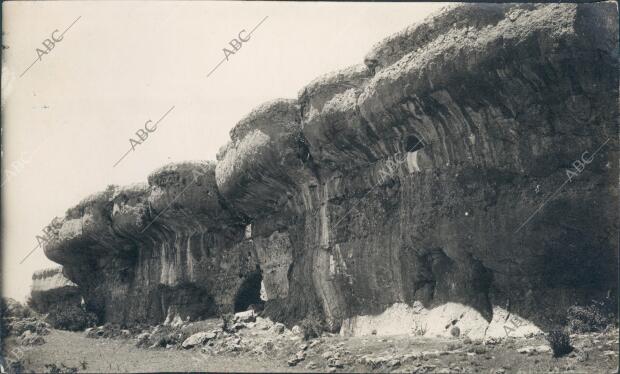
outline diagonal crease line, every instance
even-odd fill
[[[65,36],[64,35],[79,19],[83,16],[80,16],[73,21],[70,26],[65,29],[61,35],[61,36]]]
[[[36,62],[40,60],[39,59],[38,56],[25,71],[19,76],[20,78],[24,76],[27,71],[29,71],[31,67],[33,67]],[[61,35],[62,38],[66,32],[83,16],[79,16],[76,20],[75,19],[68,28],[64,30],[62,34]]]
[[[174,105],[155,123],[155,127],[172,111],[175,107]],[[119,164],[133,149],[133,147],[131,147],[113,166],[113,168]]]
[[[156,127],[175,107],[174,104],[155,124]]]
[[[132,148],[131,148],[114,164],[113,167],[114,167],[118,165],[132,150]]]
[[[557,194],[569,181],[569,179],[567,179],[552,195],[539,206],[539,208],[534,211],[529,217],[514,233],[516,233],[530,221],[534,216],[536,214]]]
[[[40,247],[40,243],[38,243],[37,246],[36,246],[21,260],[19,264],[22,264],[36,249]]]
[[[536,214],[562,189],[570,180],[571,179],[567,179],[548,199],[544,201],[542,205],[532,213],[529,217],[518,229],[513,232],[516,233],[521,230],[521,228],[525,226],[534,216]],[[610,138],[609,137],[606,141],[595,150],[590,158],[593,158],[602,148],[604,146],[609,142]]]
[[[38,56],[33,62],[20,76],[20,78],[29,70],[30,70],[31,67],[34,66],[39,59]]]
[[[265,16],[248,34],[250,37],[254,31],[270,16]]]
[[[609,142],[610,138],[608,138],[604,143],[595,150],[591,157],[594,157],[600,150],[604,146]]]
[[[226,62],[226,57],[224,57],[211,71],[207,74],[207,78],[221,65],[225,60]]]
[[[380,181],[377,183],[366,192],[351,209],[350,209],[331,227],[333,228],[337,227],[338,224],[356,207],[361,201],[364,198],[378,186],[382,183]],[[422,140],[417,140],[419,141],[406,152],[408,152],[413,149],[415,149],[416,146],[422,142]]]
[[[22,264],[36,249],[40,247],[41,243],[39,241],[37,245],[21,260],[19,264]],[[37,153],[40,148],[51,136],[50,134],[41,144],[39,144],[35,149],[32,154],[32,158]],[[1,184],[4,185],[4,184],[9,181],[6,181]]]
[[[47,142],[52,135],[49,135],[46,139],[39,144],[32,153],[31,158],[35,156],[38,152],[41,147],[42,146]],[[1,184],[0,183],[0,187],[4,186],[5,184],[9,182],[12,178],[8,178],[8,179],[3,180]],[[22,171],[18,172],[21,173],[21,172]]]
[[[222,63],[223,63],[228,59],[225,57],[207,74],[207,78],[211,75],[220,67]],[[254,31],[270,16],[265,16],[248,34],[248,36],[251,36]]]

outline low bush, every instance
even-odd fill
[[[234,323],[234,314],[230,313],[225,313],[220,316],[222,320],[222,330],[226,331],[227,332],[234,332],[232,328],[232,327]]]
[[[47,373],[54,374],[73,374],[78,373],[78,368],[76,367],[68,367],[63,363],[62,362],[60,367],[55,364],[51,363],[53,364],[47,364],[45,365],[46,371]]]
[[[19,318],[27,318],[36,316],[36,313],[29,307],[13,299],[9,298],[2,298],[0,304],[0,315],[4,318],[12,317]]]
[[[553,352],[553,357],[561,357],[571,352],[572,352],[573,348],[570,343],[570,337],[568,333],[562,330],[553,330],[548,333],[547,339]]]
[[[586,306],[572,306],[568,309],[567,316],[567,326],[570,332],[575,333],[597,332],[602,331],[608,326],[613,324],[615,319],[613,316],[613,308],[611,308],[606,304],[601,302],[599,303],[594,302],[590,305]]]
[[[311,314],[302,320],[299,325],[303,333],[303,336],[305,340],[321,336],[322,332],[325,331],[325,324],[321,318],[314,314]]]
[[[77,331],[86,329],[86,328],[95,326],[97,322],[97,318],[94,313],[85,311],[78,306],[68,305],[57,305],[52,307],[47,316],[46,320],[53,328],[72,331]]]

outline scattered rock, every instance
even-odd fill
[[[246,327],[246,324],[242,322],[237,322],[232,325],[232,329],[235,331],[238,331]]]
[[[274,343],[271,341],[266,341],[263,345],[264,350],[268,352],[274,349]]]
[[[551,352],[551,348],[549,346],[545,345],[540,345],[536,347],[535,346],[535,350],[540,353],[544,353]]]
[[[440,352],[436,350],[432,351],[426,351],[422,352],[422,357],[427,358],[437,358],[440,356]]]
[[[317,369],[317,367],[318,367],[316,363],[311,361],[312,362],[308,362],[306,366],[307,369],[311,369],[312,370]]]
[[[149,332],[145,332],[138,335],[137,338],[136,346],[140,347],[146,345],[150,339],[151,334]]]
[[[501,339],[496,337],[487,337],[483,342],[484,345],[496,345],[501,342]]]
[[[483,354],[487,352],[486,348],[485,348],[482,346],[475,346],[477,347],[473,347],[472,351],[476,354]]]
[[[276,334],[282,334],[285,330],[285,326],[281,323],[277,322],[279,323],[274,324],[273,329]]]
[[[256,320],[256,316],[254,311],[252,310],[248,310],[248,311],[236,313],[233,318],[233,322],[243,322],[247,323],[250,322],[255,322]]]
[[[529,347],[524,347],[517,349],[517,352],[521,354],[530,354],[536,351],[535,350],[533,347],[527,346]]]
[[[301,328],[297,325],[295,325],[291,330],[293,334],[298,335],[303,335],[303,332]]]
[[[451,329],[450,334],[454,337],[459,337],[460,335],[460,331],[459,327],[455,326]]]
[[[317,339],[318,340],[314,340],[310,342],[309,347],[309,348],[313,348],[317,346],[317,345],[321,343],[321,340]]]
[[[301,351],[298,351],[296,355],[290,358],[287,362],[289,366],[296,366],[297,364],[305,359],[305,352]]]
[[[340,360],[334,357],[332,357],[328,359],[327,362],[328,367],[341,368],[345,367],[344,366],[343,362]]]
[[[194,334],[189,337],[183,341],[182,346],[183,348],[188,349],[198,345],[202,345],[207,341],[216,337],[214,333],[210,332],[200,332],[195,334]]]

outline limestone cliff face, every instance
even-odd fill
[[[377,44],[363,63],[319,78],[300,90],[297,100],[275,100],[257,108],[231,129],[231,141],[219,151],[217,163],[190,163],[170,165],[152,173],[147,184],[125,188],[113,187],[82,202],[50,227],[54,237],[44,249],[49,258],[64,265],[69,278],[85,289],[90,304],[105,318],[127,321],[161,320],[171,313],[192,318],[237,308],[260,279],[267,297],[266,314],[291,324],[311,313],[321,313],[334,331],[349,316],[380,313],[393,304],[421,302],[428,307],[454,302],[472,306],[490,321],[498,305],[544,326],[560,320],[569,304],[586,302],[616,288],[618,212],[617,169],[612,160],[617,159],[618,36],[616,3],[532,5],[470,4],[453,6]],[[574,170],[573,162],[585,158],[584,167]]]
[[[79,289],[77,285],[64,276],[62,266],[40,270],[34,273],[32,277],[31,298],[33,308],[39,312],[44,312],[50,309],[53,305],[69,303],[76,305],[80,305],[81,299]]]
[[[149,175],[148,185],[137,185],[124,188],[112,186],[102,193],[90,197],[68,211],[64,220],[57,221],[49,232],[53,234],[44,249],[49,258],[64,265],[67,276],[81,286],[87,305],[105,320],[122,323],[145,321],[163,321],[166,317],[179,315],[183,319],[204,317],[217,311],[229,309],[235,295],[229,292],[243,282],[243,276],[256,270],[253,248],[243,241],[244,230],[221,204],[221,198],[215,184],[215,163],[183,163],[163,167]]]

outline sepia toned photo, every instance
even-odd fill
[[[617,2],[539,3],[140,1],[8,1],[2,3],[1,174],[1,232],[0,373],[289,372],[344,373],[619,373],[618,299],[620,227],[619,26]]]

